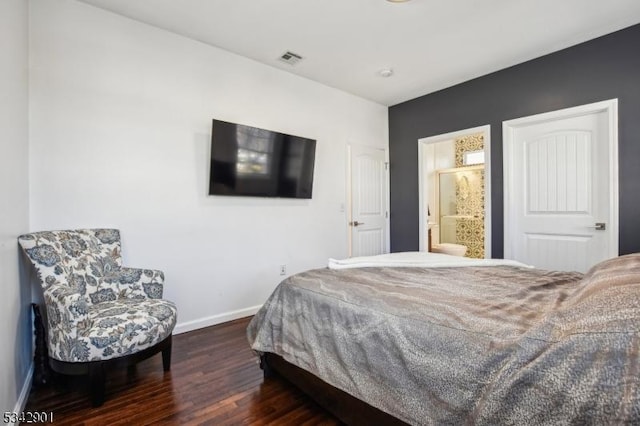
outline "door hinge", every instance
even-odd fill
[[[389,163],[387,162],[384,163],[385,167],[385,170],[388,170]]]
[[[389,216],[389,215],[388,211],[385,211],[385,218],[388,218]]]

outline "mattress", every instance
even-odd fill
[[[303,272],[283,281],[251,321],[247,333],[252,349],[259,353],[274,353],[361,400],[408,423],[420,425],[463,424],[591,424],[640,422],[640,255],[630,255],[603,262],[587,274],[539,270],[515,264],[470,263],[465,266],[374,266],[339,269],[322,268]]]

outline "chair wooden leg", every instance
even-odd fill
[[[44,327],[44,321],[38,304],[31,303],[34,316],[33,322],[34,326],[35,345],[34,352],[34,362],[33,385],[36,386],[49,384],[52,381],[53,373],[49,364],[49,359],[47,345],[47,338],[46,331]]]
[[[101,406],[104,402],[105,392],[105,374],[104,367],[102,362],[93,363],[89,366],[90,388],[91,399],[93,407],[97,407]]]
[[[162,351],[163,368],[165,372],[166,372],[170,371],[171,357],[172,344],[171,340],[172,336],[169,336],[168,339],[170,339],[167,347],[165,347]]]

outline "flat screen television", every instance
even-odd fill
[[[212,137],[209,194],[214,195],[298,198],[310,199],[312,194],[316,140],[214,119],[212,125]]]

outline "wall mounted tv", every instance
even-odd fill
[[[212,125],[211,157],[209,195],[216,195],[296,198],[311,199],[312,193],[316,140],[228,122],[214,119]]]

